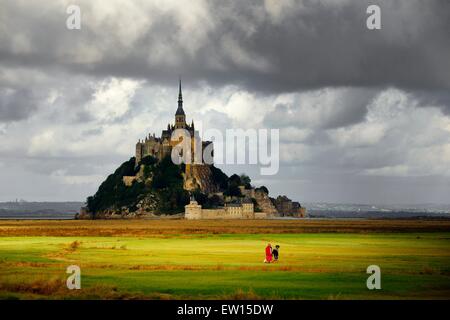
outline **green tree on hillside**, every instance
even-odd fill
[[[184,205],[188,203],[189,199],[189,195],[183,188],[183,180],[181,167],[173,164],[170,158],[168,157],[159,162],[154,157],[144,157],[136,168],[134,157],[123,164],[101,184],[95,195],[87,198],[87,205],[89,212],[93,213],[94,217],[97,213],[107,210],[117,210],[124,207],[128,208],[131,212],[136,210],[138,202],[149,193],[156,193],[159,199],[158,203],[159,205],[158,211],[162,213],[172,213],[184,211]],[[142,182],[134,181],[132,185],[128,187],[123,183],[123,177],[136,175],[141,165],[144,165],[144,173],[145,177],[152,176],[152,182],[150,186],[146,185]]]
[[[251,180],[249,176],[243,173],[240,176],[241,185],[244,185],[246,189],[250,189],[251,187]]]

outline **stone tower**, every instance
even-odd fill
[[[202,207],[196,202],[194,197],[191,197],[190,202],[188,205],[185,205],[185,218],[188,219],[202,219]]]
[[[175,129],[184,128],[186,128],[186,118],[185,113],[183,109],[182,88],[181,90],[181,80],[180,78],[179,85],[179,92],[178,103],[178,107],[176,111],[175,118]]]

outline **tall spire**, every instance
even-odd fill
[[[183,102],[182,97],[181,80],[181,77],[179,80],[179,89],[178,104],[180,106],[182,106]]]
[[[179,90],[178,103],[178,107],[176,113],[176,115],[185,115],[183,108],[182,90],[181,87],[181,77],[179,80]]]

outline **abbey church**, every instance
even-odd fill
[[[146,156],[150,155],[160,160],[167,156],[171,156],[172,149],[179,141],[172,141],[171,139],[173,132],[177,129],[184,129],[188,131],[192,139],[199,139],[199,135],[195,128],[193,120],[192,119],[191,125],[187,124],[186,117],[183,107],[183,102],[181,84],[181,80],[179,84],[178,107],[175,114],[175,125],[168,123],[167,129],[162,131],[161,137],[156,137],[155,134],[151,135],[149,134],[145,139],[137,141],[136,148],[136,165]],[[207,142],[203,142],[203,148],[212,142]],[[197,150],[192,150],[194,154]]]
[[[136,166],[140,163],[143,158],[147,156],[152,156],[159,160],[171,155],[173,148],[181,142],[172,138],[172,134],[178,129],[184,129],[189,133],[191,141],[190,143],[192,163],[197,154],[202,155],[207,146],[212,150],[213,145],[211,141],[201,141],[198,131],[195,130],[194,121],[192,120],[190,126],[186,121],[186,115],[183,109],[183,101],[181,83],[181,79],[179,83],[178,106],[175,115],[175,124],[167,124],[167,129],[163,130],[160,137],[156,137],[154,133],[149,135],[136,143]],[[184,178],[184,189],[190,191],[198,189],[206,193],[212,193],[217,191],[217,186],[215,186],[211,178],[210,166],[202,162],[198,164],[186,164]],[[129,177],[123,181],[129,185],[134,178]],[[197,146],[201,146],[201,150],[196,150]]]

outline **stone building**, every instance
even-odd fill
[[[189,220],[208,219],[246,219],[265,218],[268,216],[263,213],[255,213],[253,203],[251,199],[245,198],[242,202],[229,203],[225,203],[225,206],[213,209],[203,209],[192,196],[190,203],[185,206],[185,218]]]
[[[160,160],[167,156],[171,156],[172,148],[181,142],[177,140],[172,140],[172,135],[176,129],[184,129],[190,134],[191,140],[192,156],[194,156],[196,152],[203,152],[204,148],[213,142],[207,141],[201,142],[202,150],[195,150],[196,144],[197,146],[195,139],[200,139],[199,134],[195,129],[194,121],[192,120],[190,126],[186,121],[186,116],[183,107],[183,102],[181,84],[181,79],[179,85],[178,107],[175,114],[175,124],[167,124],[167,129],[163,130],[160,137],[156,137],[154,133],[147,136],[143,139],[138,141],[136,144],[136,165],[146,156],[150,155]]]
[[[136,166],[140,163],[143,158],[147,156],[152,156],[159,160],[171,155],[173,148],[182,142],[182,138],[177,140],[172,138],[172,134],[178,129],[185,129],[190,135],[191,158],[185,166],[184,181],[184,189],[190,191],[198,189],[206,193],[218,192],[218,187],[213,183],[210,165],[204,163],[202,156],[204,151],[208,146],[212,153],[213,146],[211,141],[201,141],[199,133],[195,128],[194,121],[189,124],[186,121],[186,115],[183,109],[183,101],[181,85],[181,79],[179,85],[178,106],[175,115],[175,124],[167,124],[167,129],[163,130],[160,137],[155,136],[155,134],[150,134],[136,143],[135,155],[136,161]],[[124,183],[130,186],[137,177],[124,177]],[[201,159],[197,163],[193,162],[196,158]]]

